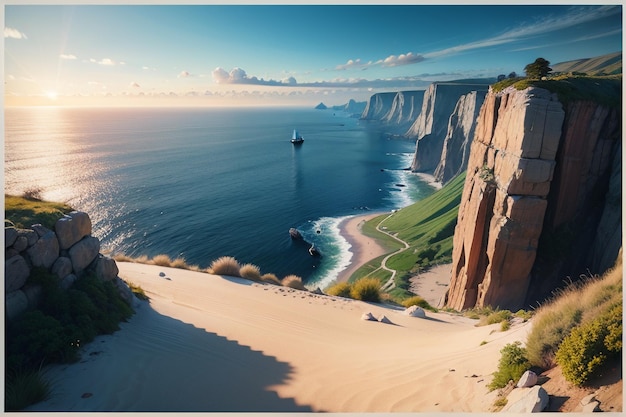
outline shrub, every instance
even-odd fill
[[[433,307],[424,299],[420,296],[414,296],[406,299],[401,302],[402,305],[407,308],[416,305],[424,309],[432,311],[438,311],[437,309]]]
[[[373,278],[362,278],[354,283],[351,288],[350,293],[351,297],[355,299],[365,301],[374,302],[378,303],[381,299],[380,290],[380,283],[377,279]]]
[[[139,286],[131,282],[125,281],[131,290],[132,292],[138,299],[146,301],[150,298],[146,295],[144,289]]]
[[[170,267],[172,262],[169,256],[165,254],[160,254],[153,257],[151,263],[155,265],[166,267]]]
[[[305,291],[307,291],[307,289],[304,285],[301,278],[299,276],[293,275],[289,275],[282,279],[282,285],[287,287]]]
[[[346,298],[350,298],[351,286],[348,282],[339,282],[327,288],[325,292],[329,295],[342,297]]]
[[[240,266],[238,262],[235,258],[228,256],[224,256],[213,261],[209,269],[210,269],[211,273],[218,275],[223,275],[227,276],[240,277]]]
[[[510,380],[517,381],[530,366],[530,363],[526,356],[526,349],[522,347],[520,342],[516,341],[515,343],[506,345],[500,350],[501,356],[498,366],[498,370],[494,373],[494,377],[492,381],[488,386],[490,390],[492,390],[505,387]]]
[[[261,274],[260,269],[258,266],[251,264],[247,263],[249,264],[245,264],[240,267],[240,276],[244,278],[246,278],[253,281],[260,281],[261,279]]]
[[[275,285],[282,285],[279,279],[275,274],[271,273],[266,273],[261,276],[261,281],[267,283]]]
[[[5,407],[6,411],[18,411],[23,409],[29,405],[46,400],[50,395],[51,390],[50,383],[40,369],[31,369],[24,371],[7,371],[6,375],[5,400]]]
[[[511,325],[509,320],[503,320],[501,323],[500,329],[502,332],[506,331],[510,329],[510,325]]]
[[[618,305],[589,323],[574,328],[561,344],[556,354],[556,361],[561,366],[564,377],[570,382],[577,386],[583,385],[594,373],[598,371],[609,357],[620,354],[622,349],[622,306]]]

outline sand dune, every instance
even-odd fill
[[[29,411],[247,411],[264,412],[277,411],[378,412],[485,412],[495,397],[487,392],[486,385],[497,366],[500,348],[514,340],[524,340],[530,324],[521,324],[504,333],[497,331],[499,325],[476,327],[474,320],[442,313],[429,313],[426,319],[410,317],[397,310],[379,305],[303,292],[283,287],[259,284],[240,279],[140,264],[118,263],[121,277],[142,287],[151,298],[150,302],[139,302],[136,315],[114,335],[101,337],[84,347],[83,361],[76,364],[52,367],[48,373],[55,382],[53,398],[32,407]],[[387,316],[394,324],[360,320],[365,311],[377,317]]]

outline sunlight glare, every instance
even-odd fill
[[[58,93],[55,91],[48,91],[47,93],[46,91],[46,95],[49,99],[53,100],[56,100],[58,96]]]

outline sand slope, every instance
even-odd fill
[[[34,406],[29,410],[70,411],[258,411],[397,412],[465,412],[486,411],[495,396],[487,394],[486,385],[497,366],[500,348],[514,340],[525,340],[530,324],[519,325],[504,333],[498,331],[498,325],[475,327],[475,321],[453,315],[428,313],[428,319],[411,318],[397,310],[367,303],[308,293],[277,286],[254,284],[245,280],[133,263],[118,263],[121,278],[141,286],[152,300],[138,304],[137,314],[114,335],[101,337],[84,347],[83,361],[77,364],[52,367],[49,374],[55,381],[54,398]],[[386,315],[395,325],[360,320],[363,312],[370,312],[376,316]]]

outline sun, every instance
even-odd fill
[[[58,96],[58,93],[55,91],[48,91],[47,93],[46,91],[46,95],[49,99],[53,100],[56,100]]]

